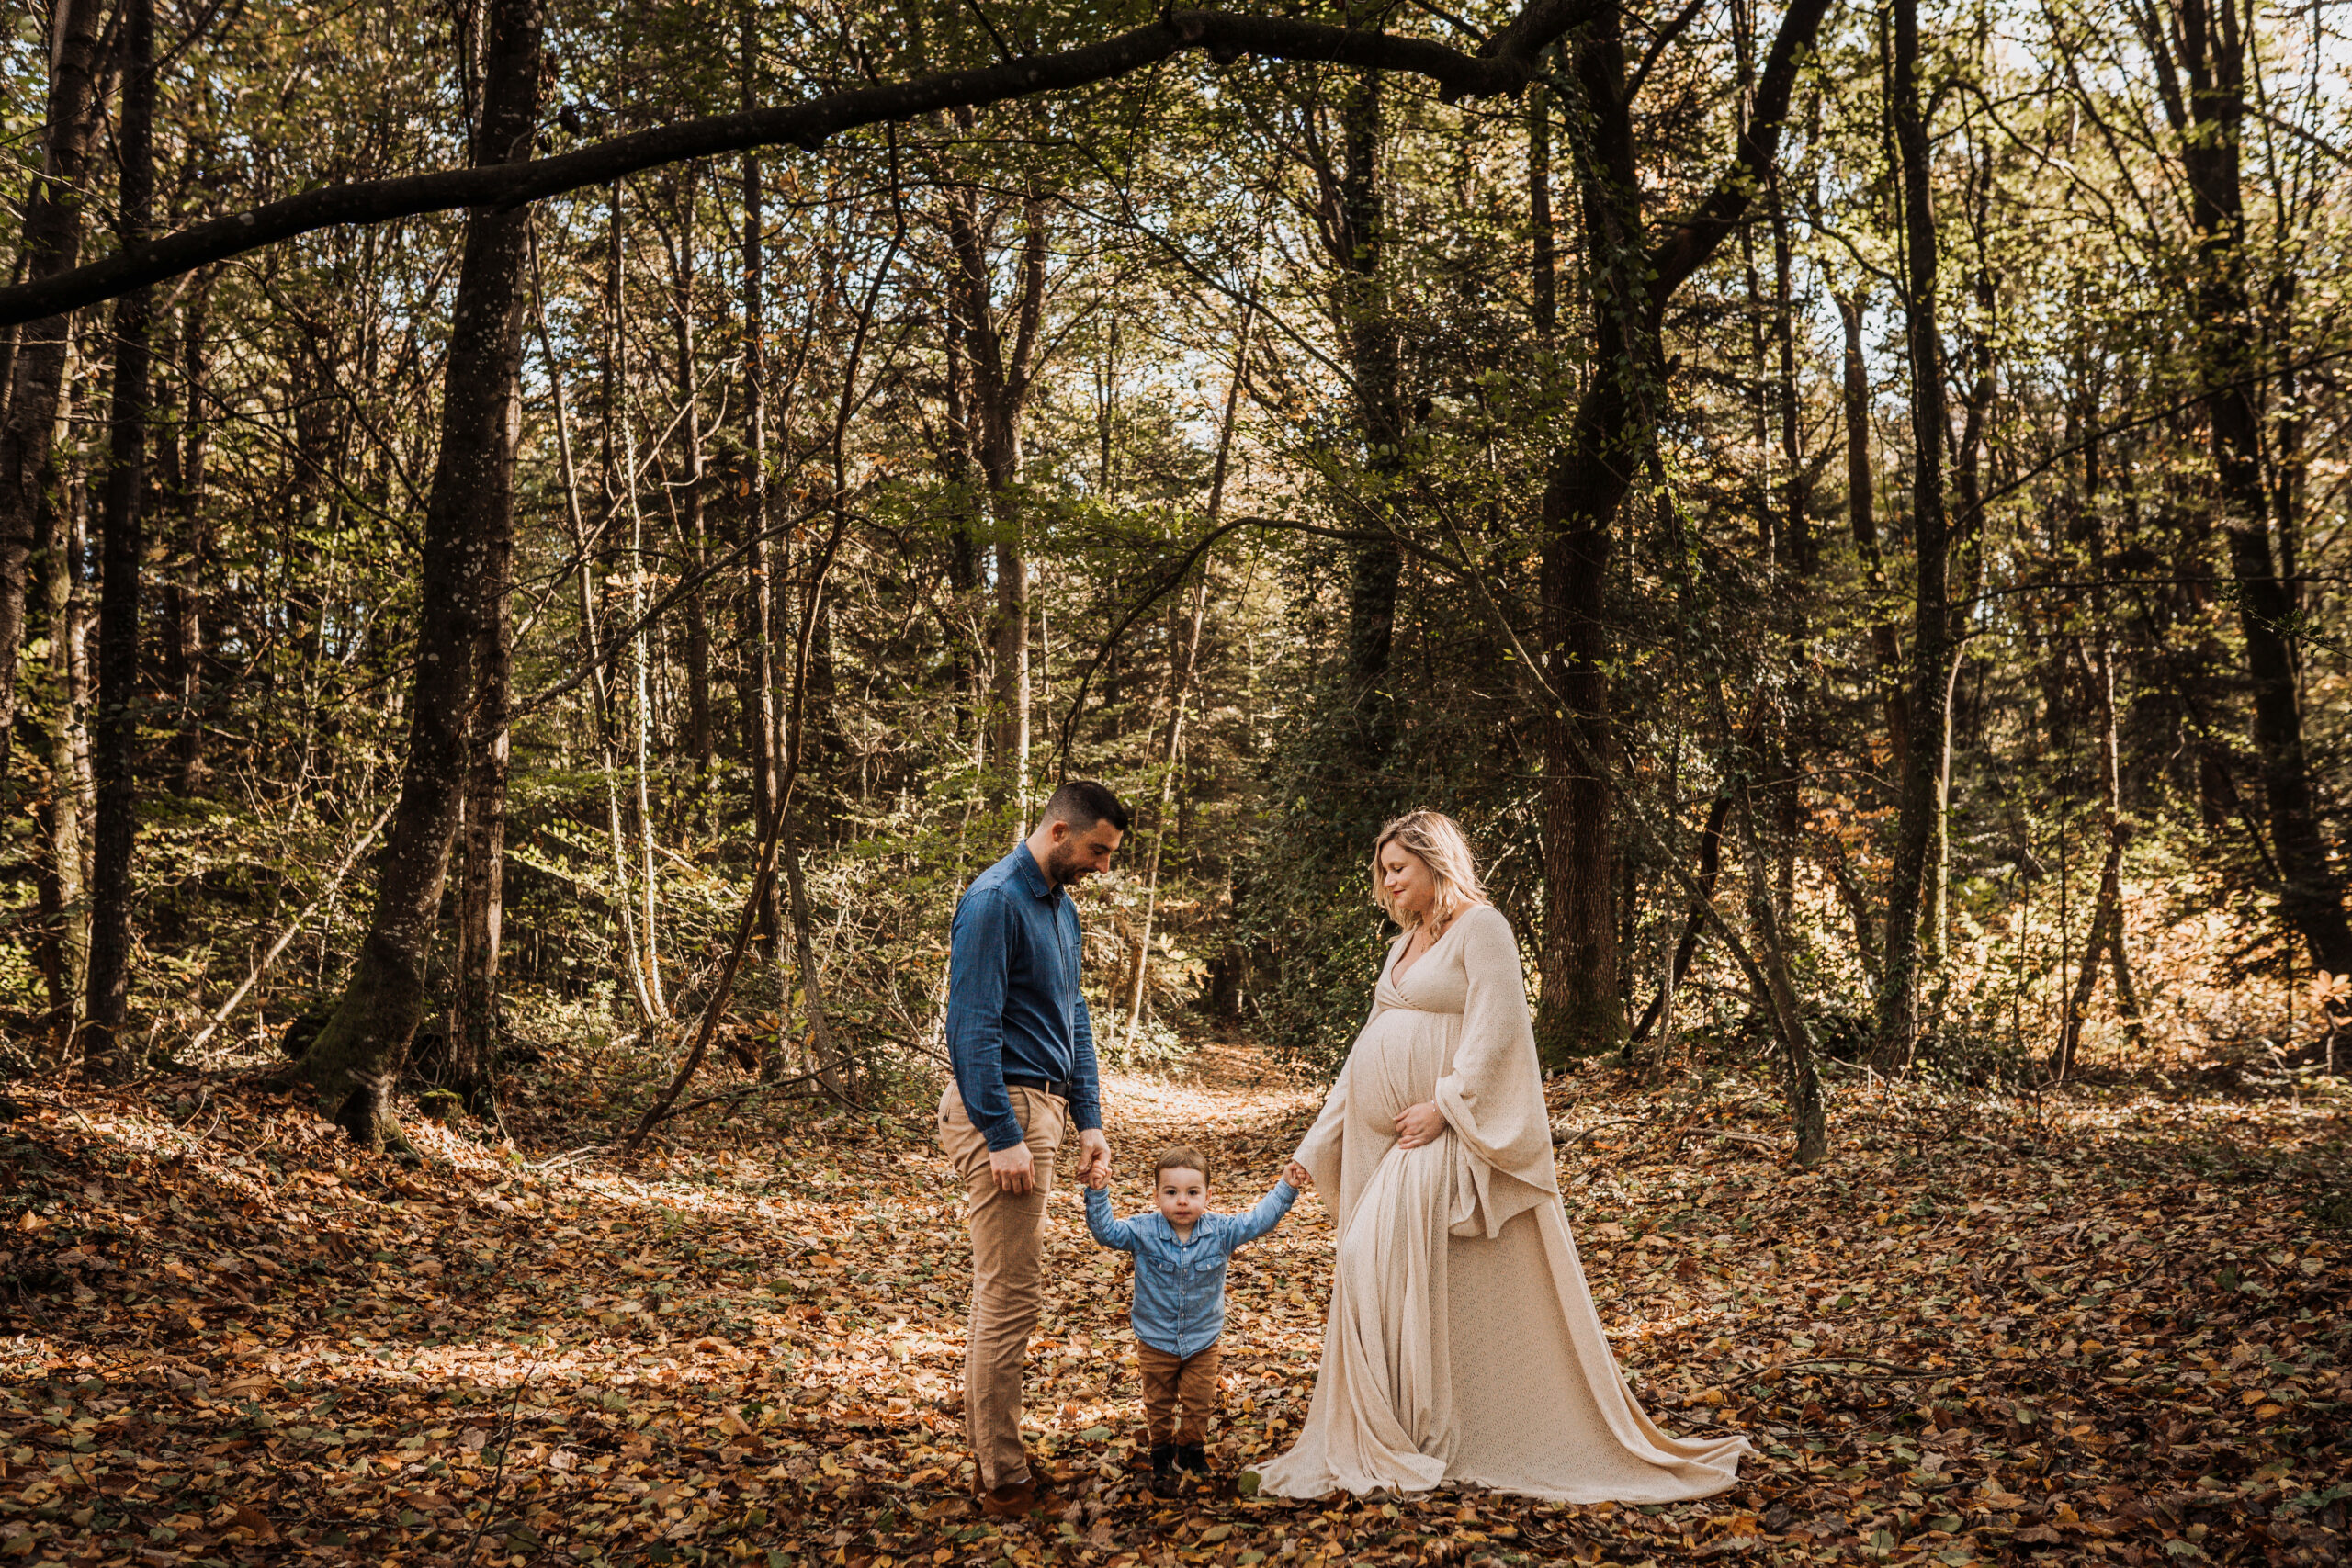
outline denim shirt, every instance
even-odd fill
[[[1206,1213],[1193,1224],[1190,1241],[1180,1241],[1167,1220],[1155,1210],[1123,1222],[1114,1217],[1106,1192],[1089,1188],[1084,1194],[1088,1229],[1102,1245],[1136,1255],[1132,1321],[1137,1339],[1147,1346],[1183,1359],[1198,1353],[1218,1339],[1224,1326],[1226,1275],[1231,1252],[1273,1229],[1295,1202],[1299,1190],[1283,1180],[1245,1216]]]
[[[945,1039],[954,1075],[968,1117],[993,1152],[1022,1144],[1024,1130],[1012,1110],[1003,1079],[1008,1073],[1065,1083],[1072,1126],[1080,1131],[1101,1128],[1098,1077],[1089,1012],[1080,988],[1081,938],[1075,905],[1063,890],[1051,886],[1024,842],[974,880],[960,901],[952,927]]]

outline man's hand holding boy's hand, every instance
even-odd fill
[[[1282,1179],[1295,1190],[1305,1190],[1312,1185],[1310,1174],[1303,1165],[1294,1159],[1287,1166]]]
[[[1080,1134],[1080,1146],[1076,1173],[1079,1180],[1091,1187],[1098,1187],[1108,1179],[1112,1162],[1112,1157],[1105,1134],[1099,1129],[1085,1129]]]
[[[1099,1191],[1107,1190],[1110,1180],[1110,1174],[1107,1163],[1097,1162],[1081,1172],[1081,1179],[1088,1189]]]

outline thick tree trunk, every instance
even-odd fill
[[[1543,495],[1540,579],[1542,633],[1555,702],[1546,704],[1541,730],[1544,768],[1540,804],[1546,893],[1537,1037],[1546,1065],[1614,1049],[1626,1036],[1625,1010],[1619,989],[1613,803],[1609,770],[1614,750],[1605,668],[1613,646],[1607,622],[1606,586],[1614,517],[1641,465],[1658,379],[1655,318],[1649,295],[1620,19],[1611,11],[1577,41],[1572,59],[1589,147],[1579,160],[1594,306],[1595,369]]]
[[[1595,364],[1543,495],[1540,581],[1544,700],[1540,818],[1546,887],[1537,1035],[1546,1063],[1613,1047],[1626,1035],[1613,919],[1612,754],[1605,666],[1611,650],[1604,591],[1614,518],[1637,472],[1654,452],[1657,405],[1664,395],[1658,325],[1673,295],[1735,230],[1776,152],[1799,55],[1817,32],[1826,0],[1792,0],[1775,37],[1735,157],[1707,197],[1649,246],[1641,207],[1620,12],[1603,9],[1575,39],[1569,81],[1578,98],[1566,122],[1583,141],[1577,157],[1592,283]]]
[[[438,457],[424,519],[416,666],[410,696],[411,737],[372,914],[342,1000],[296,1070],[324,1114],[371,1146],[395,1135],[386,1100],[425,1005],[424,978],[469,763],[468,738],[479,693],[475,667],[483,626],[497,611],[496,561],[510,546],[529,211],[516,209],[469,213],[447,359]],[[478,166],[526,159],[537,112],[544,12],[540,0],[490,0],[482,110],[473,149]]]
[[[2211,443],[2253,700],[2252,738],[2261,770],[2271,850],[2280,874],[2280,914],[2307,946],[2314,966],[2338,976],[2352,972],[2352,920],[2346,919],[2344,880],[2324,836],[2302,727],[2293,573],[2281,570],[2274,550],[2264,468],[2265,434],[2256,392],[2262,373],[2259,329],[2249,306],[2240,146],[2245,118],[2245,39],[2235,7],[2181,3],[2164,35],[2154,34],[2153,10],[2142,20],[2143,40],[2164,66],[2164,106],[2180,141],[2199,267],[2198,320]]]
[[[144,554],[142,530],[151,388],[152,300],[148,288],[121,295],[113,314],[114,361],[109,426],[110,464],[104,500],[101,587],[93,763],[97,789],[94,830],[87,1014],[84,1032],[85,1072],[96,1082],[119,1083],[135,1075],[141,1064],[126,1033],[137,803],[135,769],[140,690],[140,601]],[[153,119],[155,92],[153,0],[125,0],[120,35],[122,95],[117,141],[120,181],[119,241],[126,251],[144,242],[152,223],[153,202]]]
[[[27,578],[43,491],[56,485],[51,455],[71,344],[70,319],[60,315],[27,323],[17,331],[13,370],[0,423],[0,793],[5,793],[17,711],[18,652],[25,640]],[[97,105],[97,57],[104,16],[103,0],[58,0],[53,8],[52,70],[43,130],[43,164],[25,207],[21,231],[24,276],[33,282],[68,271],[78,264],[83,235],[84,179]]]
[[[1917,0],[1894,0],[1892,99],[1906,248],[1905,315],[1911,396],[1913,518],[1916,571],[1912,644],[1906,704],[1911,744],[1899,799],[1895,846],[1887,890],[1884,953],[1874,1053],[1882,1071],[1899,1072],[1909,1064],[1918,1032],[1922,912],[1940,812],[1950,651],[1947,587],[1950,540],[1943,492],[1943,460],[1948,422],[1937,299],[1940,239],[1931,187],[1931,151],[1918,82],[1919,38]]]
[[[1407,467],[1398,333],[1385,293],[1384,258],[1388,250],[1382,186],[1385,86],[1382,73],[1359,72],[1342,114],[1342,167],[1332,197],[1338,302],[1365,455],[1364,466],[1372,506],[1392,516],[1401,510]],[[1355,716],[1359,761],[1377,768],[1393,749],[1397,725],[1395,694],[1387,688],[1403,557],[1397,543],[1382,541],[1354,546],[1349,578],[1348,698]]]

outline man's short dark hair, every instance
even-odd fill
[[[1084,832],[1101,822],[1107,822],[1122,835],[1129,829],[1129,816],[1126,808],[1111,790],[1096,781],[1072,780],[1060,784],[1046,803],[1041,820],[1064,822],[1075,831]]]

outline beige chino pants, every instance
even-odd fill
[[[984,1135],[972,1124],[956,1085],[948,1085],[939,1104],[938,1128],[941,1145],[965,1182],[972,1253],[972,1297],[965,1369],[965,1401],[968,1438],[983,1490],[1018,1483],[1030,1476],[1020,1432],[1025,1357],[1042,1306],[1042,1232],[1056,1156],[1067,1125],[1068,1103],[1059,1097],[1017,1085],[1006,1089],[1034,1160],[1032,1190],[1024,1194],[1005,1193],[996,1187]]]

